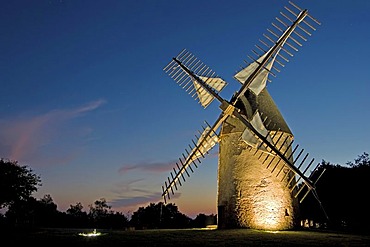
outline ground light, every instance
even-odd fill
[[[102,234],[101,232],[97,232],[95,228],[92,232],[86,233],[79,233],[80,236],[89,237],[96,237],[102,235]]]

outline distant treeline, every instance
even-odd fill
[[[217,224],[217,215],[207,215],[200,213],[193,219],[180,212],[175,204],[151,203],[145,207],[141,207],[130,215],[113,211],[104,198],[96,201],[85,211],[81,203],[76,203],[64,212],[60,212],[49,194],[40,199],[35,199],[31,194],[37,190],[37,186],[41,186],[41,179],[26,166],[21,166],[15,161],[0,159],[0,184],[2,193],[0,193],[0,208],[7,208],[6,212],[0,215],[0,227],[4,229],[23,228],[86,228],[109,229],[166,229],[199,228]],[[316,199],[313,193],[309,193],[300,205],[300,220],[305,223],[304,227],[320,228],[354,232],[364,234],[370,234],[370,211],[367,206],[368,184],[370,180],[370,161],[368,153],[363,153],[353,162],[347,162],[345,166],[331,164],[323,160],[319,167],[319,171],[326,170],[316,184]]]
[[[205,227],[209,224],[216,224],[216,215],[212,215],[198,214],[194,220],[179,212],[177,206],[170,203],[165,205],[161,202],[156,204],[151,202],[147,207],[141,207],[130,217],[122,213],[111,210],[104,198],[94,202],[94,205],[90,205],[88,213],[84,211],[82,206],[79,202],[75,206],[71,206],[66,212],[57,211],[57,205],[52,201],[51,196],[47,195],[39,200],[31,199],[21,205],[18,204],[17,208],[11,207],[5,214],[0,217],[0,225],[4,228],[77,228],[104,229],[171,229],[192,228]]]

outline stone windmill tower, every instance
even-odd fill
[[[287,13],[281,12],[281,17],[276,18],[277,22],[268,32],[256,47],[258,51],[253,50],[254,56],[248,56],[251,61],[233,76],[241,85],[240,90],[234,94],[230,100],[223,99],[219,94],[227,83],[206,65],[189,52],[185,50],[181,51],[163,70],[180,86],[200,103],[205,108],[215,99],[220,102],[221,113],[212,125],[206,123],[203,129],[182,156],[162,186],[163,197],[165,201],[178,189],[194,169],[215,145],[219,143],[218,180],[218,228],[247,228],[271,230],[293,229],[298,224],[299,204],[306,196],[311,191],[319,202],[315,189],[315,182],[312,177],[320,178],[322,174],[315,174],[319,164],[314,167],[314,159],[308,159],[308,153],[294,144],[294,137],[291,131],[267,90],[266,85],[284,65],[302,43],[320,23],[309,15],[307,10],[303,10],[290,1],[291,8],[284,7]]]

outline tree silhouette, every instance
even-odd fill
[[[183,214],[178,211],[178,207],[174,204],[170,203],[165,205],[164,203],[160,202],[156,204],[151,202],[147,207],[141,207],[136,211],[132,215],[130,223],[133,226],[137,229],[150,229],[165,228],[169,229],[178,228],[184,228],[188,227],[191,220],[189,217]]]
[[[80,228],[85,227],[89,227],[90,225],[90,223],[88,219],[88,215],[87,212],[83,211],[83,205],[79,202],[75,204],[77,205],[70,205],[70,209],[69,207],[66,211],[66,220],[65,218],[66,223],[69,227]]]
[[[354,161],[355,162],[349,162],[345,163],[351,167],[359,167],[370,166],[370,158],[368,153],[364,152],[363,154],[359,155],[358,156]]]
[[[89,211],[88,215],[89,219],[93,222],[94,228],[123,228],[127,226],[128,222],[128,220],[124,214],[119,212],[114,212],[108,204],[105,198],[101,198],[100,200],[96,200],[93,205],[89,205]]]
[[[194,228],[203,228],[208,226],[209,225],[216,225],[217,223],[217,215],[212,214],[210,215],[206,215],[202,213],[200,214],[198,214],[192,222],[191,225]]]
[[[331,164],[323,160],[318,170],[326,169],[316,186],[317,193],[327,214],[329,219],[326,219],[316,200],[310,193],[301,205],[301,218],[310,220],[321,223],[332,229],[360,232],[370,232],[370,212],[367,205],[368,183],[370,176],[370,165],[368,155],[365,153],[357,157],[354,162],[346,162],[351,167]]]
[[[5,214],[7,226],[7,228],[14,227],[23,227],[21,228],[28,227],[26,228],[34,227],[36,226],[35,211],[37,201],[34,197],[29,197],[29,198],[22,200],[17,200],[16,203],[12,203],[9,207]]]
[[[17,161],[12,161],[4,159],[0,159],[0,186],[1,190],[0,197],[0,208],[6,207],[19,201],[27,201],[31,197],[32,193],[36,192],[39,186],[41,186],[41,180],[39,176],[33,173],[32,169],[25,165],[19,165]]]
[[[70,208],[66,210],[66,213],[72,216],[77,217],[82,216],[82,215],[87,213],[85,212],[83,212],[83,205],[79,202],[77,203],[75,204],[77,205],[70,205]]]
[[[57,205],[53,201],[50,195],[46,195],[39,200],[32,197],[30,197],[24,200],[20,200],[10,205],[6,213],[5,214],[9,222],[12,226],[21,227],[58,227],[60,224],[60,216],[62,213],[57,210]]]

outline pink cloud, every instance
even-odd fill
[[[24,117],[19,117],[11,119],[3,120],[0,123],[0,136],[4,142],[1,147],[1,155],[6,155],[6,158],[21,161],[27,156],[35,155],[38,149],[46,145],[57,135],[60,126],[70,120],[81,116],[84,114],[96,109],[106,102],[103,100],[97,100],[76,108],[70,109],[55,109],[40,115]]]

